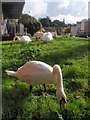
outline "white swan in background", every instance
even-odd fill
[[[55,38],[57,37],[57,32],[56,31],[54,32],[50,32],[52,33],[52,37]]]
[[[43,36],[43,32],[41,31],[38,31],[35,33],[34,34],[33,36],[37,39],[36,40],[41,38]]]
[[[42,34],[44,35],[40,38],[44,41],[49,41],[53,40],[52,33],[50,32],[46,32]]]
[[[13,39],[13,41],[18,40],[20,42],[18,43],[28,42],[32,41],[29,36],[25,35],[21,36],[15,36]]]
[[[37,84],[56,84],[56,95],[58,100],[60,100],[60,102],[65,109],[66,107],[65,105],[66,101],[66,97],[63,86],[63,82],[62,73],[61,69],[59,65],[55,65],[52,67],[49,65],[43,62],[37,61],[30,61],[26,63],[21,67],[17,69],[19,70],[15,71],[17,72],[13,71],[6,70],[6,72],[8,75],[13,76],[17,78],[30,84],[30,85]]]

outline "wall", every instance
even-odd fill
[[[71,34],[72,36],[76,36],[77,34],[77,29],[76,25],[73,25],[71,28]]]

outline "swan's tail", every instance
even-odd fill
[[[17,72],[13,71],[6,70],[5,72],[9,75],[15,77],[16,77],[16,73]]]

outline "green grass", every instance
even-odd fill
[[[90,89],[90,85],[89,78],[90,78],[88,69],[89,47],[90,46],[88,41],[84,38],[73,38],[59,37],[58,35],[57,39],[54,40],[50,42],[36,41],[32,37],[33,41],[29,43],[20,44],[16,42],[15,43],[11,45],[11,41],[4,41],[0,43],[0,46],[2,43],[2,101],[2,114],[3,120],[9,119],[11,118],[17,120],[24,120],[22,119],[29,120],[27,119],[34,120],[51,120],[49,119],[56,120],[89,120],[90,118]],[[26,62],[30,60],[39,60],[47,63],[51,65],[52,67],[54,64],[58,64],[61,66],[64,80],[64,87],[67,97],[67,109],[66,111],[61,108],[60,109],[59,103],[56,99],[55,95],[56,87],[55,85],[47,85],[47,93],[49,94],[45,94],[44,91],[43,86],[37,86],[39,85],[34,86],[32,93],[29,92],[29,84],[26,83],[16,79],[7,75],[6,75],[5,71],[6,69],[11,70],[16,70]]]

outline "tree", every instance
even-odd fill
[[[55,20],[52,22],[52,26],[57,27],[61,27],[65,25],[65,23],[61,21],[57,20]]]
[[[44,18],[39,18],[39,20],[43,27],[50,27],[52,23],[50,18],[48,16]]]
[[[37,31],[42,28],[42,25],[41,24],[36,18],[26,14],[22,14],[20,18],[19,17],[19,22],[23,23],[26,28],[27,28],[27,32],[31,34],[32,35]]]

